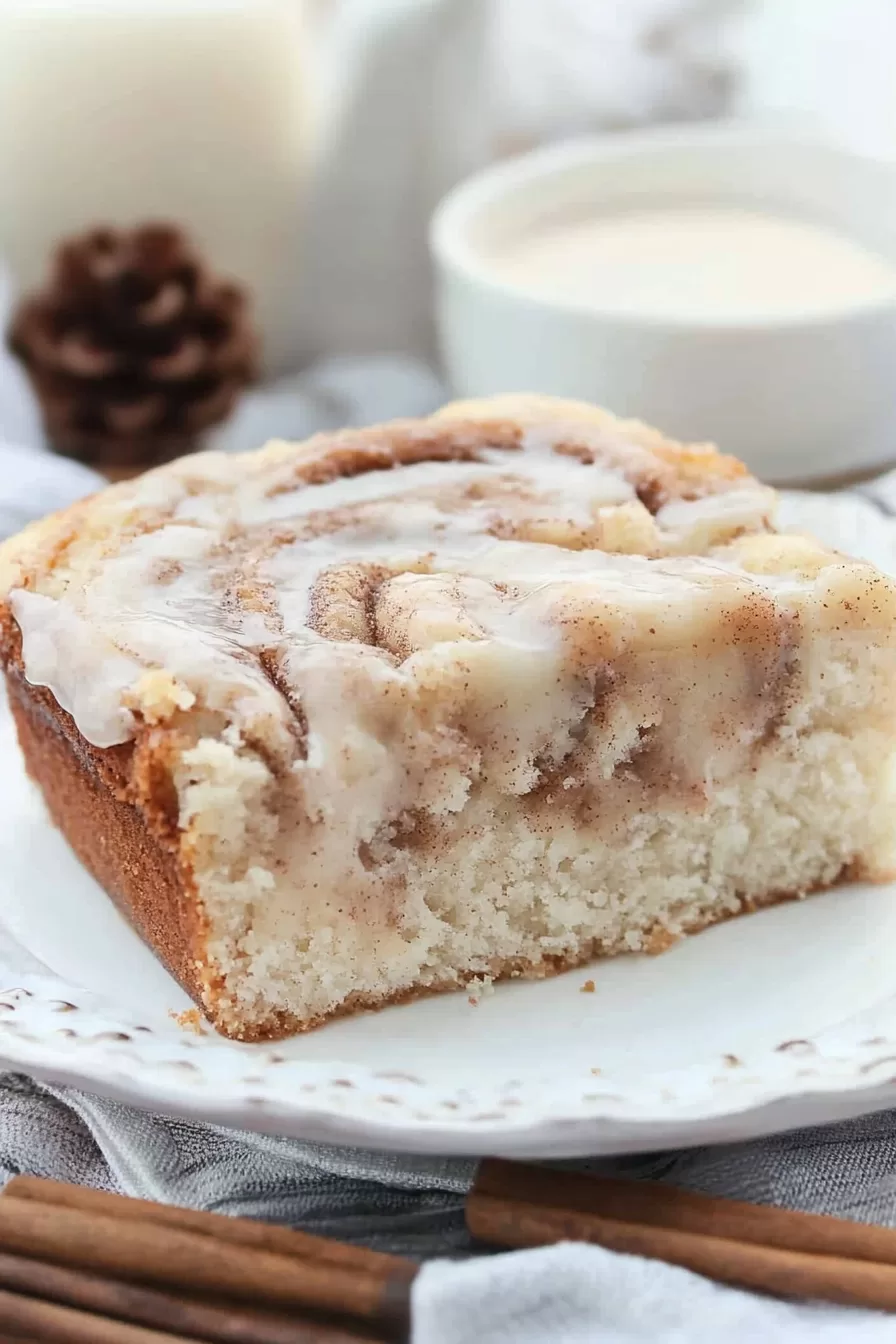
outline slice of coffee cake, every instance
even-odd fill
[[[896,740],[896,584],[870,567],[773,530],[774,496],[734,460],[574,402],[508,398],[449,407],[433,418],[329,435],[233,458],[211,453],[184,459],[94,497],[29,529],[0,550],[3,652],[10,695],[29,769],[71,845],[220,1030],[248,1040],[303,1030],[333,1015],[487,977],[546,974],[607,952],[661,949],[684,933],[740,911],[830,885],[846,873],[882,879],[894,870],[893,765]]]

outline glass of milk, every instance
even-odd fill
[[[473,177],[448,196],[435,215],[431,237],[437,272],[437,319],[451,389],[462,398],[522,390],[597,401],[618,414],[640,417],[682,440],[713,440],[774,483],[832,483],[896,463],[896,164],[868,158],[808,134],[737,124],[705,124],[598,137],[555,146]]]
[[[147,220],[171,220],[189,230],[214,268],[245,283],[253,296],[269,369],[285,369],[295,364],[295,296],[299,262],[298,223],[306,172],[307,117],[300,0],[2,0],[0,7],[0,255],[19,290],[40,282],[57,240],[100,222],[128,225]]]

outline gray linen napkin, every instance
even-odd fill
[[[461,1158],[432,1158],[312,1144],[160,1116],[70,1088],[47,1085],[18,1074],[0,1075],[0,1180],[22,1171],[173,1204],[282,1223],[420,1259],[475,1250],[462,1222],[463,1198],[473,1177],[476,1162]],[[884,1112],[844,1123],[801,1130],[756,1141],[637,1156],[566,1163],[581,1170],[660,1180],[707,1193],[896,1227],[896,1112]]]

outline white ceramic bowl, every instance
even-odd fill
[[[431,242],[437,272],[437,319],[445,368],[455,396],[472,397],[512,391],[533,391],[596,401],[621,414],[638,416],[683,439],[711,439],[746,460],[757,473],[778,483],[800,483],[865,473],[896,460],[896,303],[889,300],[798,317],[724,322],[622,314],[548,298],[496,276],[488,254],[504,234],[568,212],[675,202],[745,206],[822,223],[896,262],[896,168],[801,133],[728,123],[602,136],[558,145],[491,168],[460,185],[441,203],[432,221]]]

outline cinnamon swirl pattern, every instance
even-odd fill
[[[549,973],[603,953],[664,949],[684,933],[747,908],[829,885],[846,872],[885,877],[894,869],[890,814],[896,698],[896,585],[870,567],[774,531],[775,494],[709,445],[686,446],[589,406],[534,397],[450,406],[432,418],[272,445],[252,455],[195,455],[113,488],[35,526],[0,548],[2,647],[10,695],[28,765],[67,839],[221,1032],[246,1039],[285,1035],[346,1011],[485,978]]]

